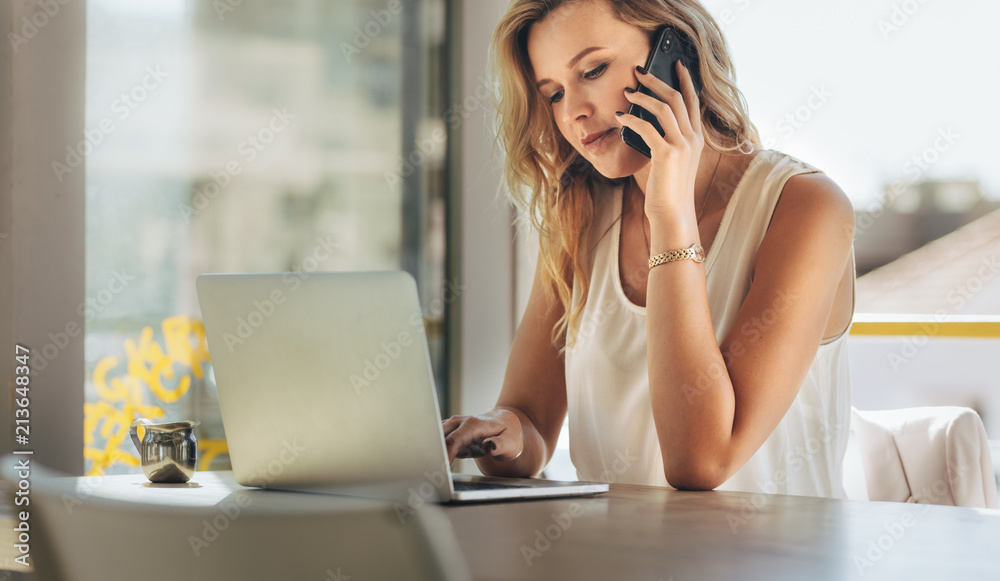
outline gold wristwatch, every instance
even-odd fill
[[[679,260],[691,259],[696,262],[701,263],[705,261],[705,253],[702,246],[696,243],[686,249],[675,250],[658,254],[650,258],[648,262],[648,267],[651,268],[658,265]]]

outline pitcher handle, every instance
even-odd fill
[[[141,442],[137,434],[137,426],[141,424],[145,426],[153,424],[152,422],[145,418],[139,418],[131,422],[129,434],[137,450],[140,454],[142,453],[141,446]]]

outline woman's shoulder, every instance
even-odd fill
[[[779,195],[768,225],[766,237],[773,239],[771,248],[783,248],[814,243],[819,240],[824,240],[836,247],[846,249],[853,243],[855,220],[854,208],[847,194],[830,176],[811,165],[787,154],[776,152],[770,155],[777,159],[776,164],[788,166],[788,171],[781,182]]]
[[[825,173],[822,169],[811,163],[803,160],[789,153],[772,148],[760,149],[752,161],[755,165],[759,160],[761,167],[767,171],[766,175],[773,176],[777,174],[783,174],[787,176],[803,174]]]
[[[769,166],[768,177],[775,180],[782,187],[778,197],[781,206],[786,208],[793,207],[796,211],[842,218],[848,217],[853,223],[854,209],[849,197],[829,175],[817,166],[788,153],[774,149],[763,149],[757,155]]]

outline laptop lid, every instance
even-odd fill
[[[450,500],[452,487],[438,404],[415,281],[406,271],[383,272],[240,274],[203,274],[196,281],[234,475],[239,484],[262,487],[330,491],[369,497],[404,499],[418,489],[426,501]]]

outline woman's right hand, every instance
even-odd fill
[[[453,416],[442,422],[449,463],[456,458],[474,458],[487,457],[501,462],[516,459],[523,452],[523,443],[521,423],[517,415],[503,408],[491,410],[481,415],[469,416]]]

